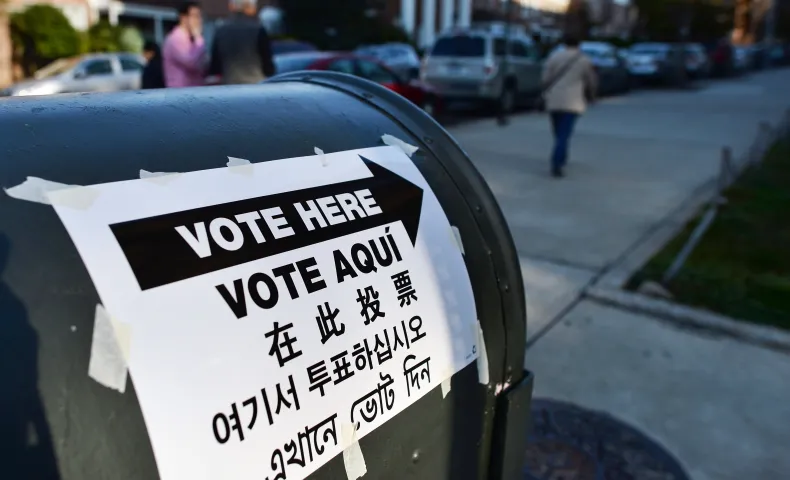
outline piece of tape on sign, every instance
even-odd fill
[[[253,175],[253,167],[250,161],[245,159],[237,158],[229,156],[226,165],[232,173],[235,173],[247,176]]]
[[[83,210],[89,208],[98,196],[98,192],[93,188],[66,184],[47,180],[36,177],[27,177],[25,181],[20,184],[10,188],[4,189],[7,195],[16,199],[49,205],[54,204],[66,206],[77,209]]]
[[[461,237],[460,230],[455,226],[451,226],[452,233],[456,243],[462,255],[465,255],[465,252],[462,239]]]
[[[479,350],[479,354],[477,360],[478,376],[480,384],[489,385],[489,365],[486,347],[482,328],[478,320],[476,324],[477,334],[477,345]]]
[[[381,140],[385,145],[397,147],[401,149],[406,155],[410,157],[419,149],[417,146],[411,145],[400,139],[389,134],[385,134],[381,136]]]
[[[326,167],[328,164],[328,162],[325,155],[323,150],[317,147],[314,147],[314,153],[320,157],[320,159],[322,167]]]
[[[128,375],[128,360],[130,351],[131,331],[127,324],[113,320],[101,304],[96,306],[94,326],[88,372],[89,376],[105,387],[124,393]]]
[[[181,173],[171,172],[150,172],[144,169],[140,169],[139,174],[139,178],[149,181],[153,183],[161,185],[165,185],[169,183],[178,177]]]
[[[346,447],[343,451],[343,460],[348,480],[355,480],[364,476],[367,472],[365,460],[358,442],[356,428],[353,423],[343,423],[341,426],[341,434],[343,443]]]

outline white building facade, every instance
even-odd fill
[[[421,47],[425,48],[433,44],[438,34],[456,27],[467,27],[471,24],[473,0],[400,0],[399,11],[400,13],[395,22]]]

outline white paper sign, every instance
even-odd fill
[[[108,312],[130,332],[129,366],[162,479],[302,479],[345,449],[341,429],[356,427],[360,439],[477,358],[476,311],[468,273],[446,216],[423,176],[398,148],[381,147],[314,156],[179,174],[170,181],[134,180],[90,186],[98,194],[89,209],[67,207],[80,188],[50,192],[50,198],[79,251]]]

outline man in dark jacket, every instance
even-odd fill
[[[275,74],[275,67],[273,61],[269,36],[257,17],[256,12],[257,0],[230,0],[230,9],[232,13],[228,20],[218,27],[213,42],[209,75],[219,75],[223,84],[251,84],[258,83]]]
[[[142,73],[142,89],[146,89],[165,88],[165,84],[163,70],[161,51],[156,43],[148,41],[144,44],[143,55],[147,61],[146,65]]]

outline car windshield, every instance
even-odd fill
[[[79,62],[80,58],[78,57],[74,57],[70,58],[57,60],[49,64],[36,72],[34,76],[37,79],[51,78],[52,77],[63,74],[71,69]]]
[[[274,55],[274,61],[277,74],[307,69],[314,62],[324,57],[322,54],[294,54],[292,55],[287,54],[283,55]]]
[[[459,35],[457,36],[441,38],[435,44],[431,52],[432,55],[437,56],[462,57],[481,57],[485,55],[485,42],[482,37],[476,36]]]

